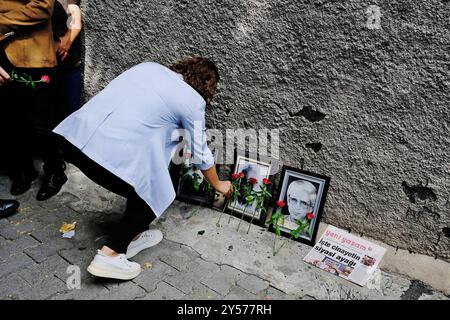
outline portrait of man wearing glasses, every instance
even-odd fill
[[[313,212],[315,205],[317,197],[317,188],[310,182],[303,180],[297,180],[290,183],[290,184],[287,190],[287,210],[289,214],[286,218],[286,220],[294,223],[299,220],[304,220],[309,212]]]

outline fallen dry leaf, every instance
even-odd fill
[[[69,224],[71,223],[63,223],[59,230],[62,233],[66,233],[75,229],[76,225],[76,222],[72,222],[74,223]]]

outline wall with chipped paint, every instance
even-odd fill
[[[83,5],[86,24],[85,91],[87,97],[91,97],[122,71],[146,59],[167,64],[180,57],[196,54],[212,57],[220,66],[222,81],[218,96],[207,116],[210,128],[279,128],[281,133],[281,158],[286,165],[297,166],[303,161],[305,169],[332,177],[324,218],[329,223],[382,240],[392,245],[450,261],[450,162],[448,153],[450,149],[449,122],[450,4],[448,0],[413,1],[405,0],[343,0],[338,1],[316,0],[214,0],[146,0],[101,1],[85,0]]]

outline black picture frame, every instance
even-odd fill
[[[214,200],[214,189],[208,184],[204,178],[202,173],[199,167],[195,165],[190,165],[189,167],[185,167],[185,165],[181,164],[177,188],[176,187],[177,200],[179,200],[191,204],[195,204],[207,207],[212,207]],[[201,189],[198,191],[194,190],[185,177],[194,176],[188,173],[192,173],[200,177],[201,181]]]
[[[331,179],[330,177],[296,168],[288,166],[283,166],[276,196],[275,202],[283,201],[287,204],[282,210],[283,214],[289,213],[289,205],[287,197],[287,191],[292,182],[302,180],[310,183],[299,184],[298,189],[303,185],[309,187],[313,186],[316,187],[316,196],[312,210],[311,210],[315,217],[311,221],[313,224],[313,228],[311,234],[301,234],[298,238],[292,237],[292,239],[306,244],[312,246],[315,244],[320,222],[322,216]],[[295,229],[295,224],[291,221],[286,220],[284,225],[280,227],[281,235],[287,237],[291,238],[290,232]],[[272,232],[276,231],[271,221],[269,228]],[[275,207],[272,214],[276,212],[277,208]],[[292,217],[290,220],[294,220]]]
[[[189,204],[193,204],[202,206],[212,208],[215,198],[215,191],[211,186],[207,192],[208,193],[199,194],[195,194],[189,191],[193,190],[186,189],[183,178],[184,172],[184,168],[186,164],[191,159],[184,159],[186,161],[180,164],[176,164],[172,161],[170,164],[169,170],[172,181],[172,183],[176,193],[176,200],[184,202]],[[181,145],[179,152],[179,157],[182,158],[185,151],[185,145]],[[191,165],[196,168],[195,172],[203,178],[203,175],[199,167],[195,165]],[[212,149],[213,156],[216,158],[217,153]]]

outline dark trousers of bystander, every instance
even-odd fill
[[[33,171],[33,157],[35,153],[42,156],[45,174],[61,173],[64,169],[64,163],[57,145],[56,136],[51,132],[57,124],[52,84],[42,83],[36,83],[34,87],[29,84],[13,81],[0,90],[0,112],[2,140],[3,157],[9,172],[13,176],[25,172]],[[48,75],[51,82],[53,75],[53,69],[35,68],[36,69],[15,68],[17,74],[39,80],[43,75]]]
[[[71,114],[81,108],[81,68],[79,67],[67,68],[69,67],[57,67],[56,72],[56,99],[58,106],[57,110],[57,114],[58,120],[62,121]]]
[[[149,229],[149,225],[156,217],[152,210],[145,201],[140,198],[136,193],[133,187],[121,179],[92,160],[88,157],[76,147],[65,139],[61,137],[60,145],[63,151],[63,155],[65,160],[79,168],[89,179],[108,190],[127,199],[127,206],[122,221],[115,227],[105,245],[118,253],[125,253],[130,242],[140,233]]]

